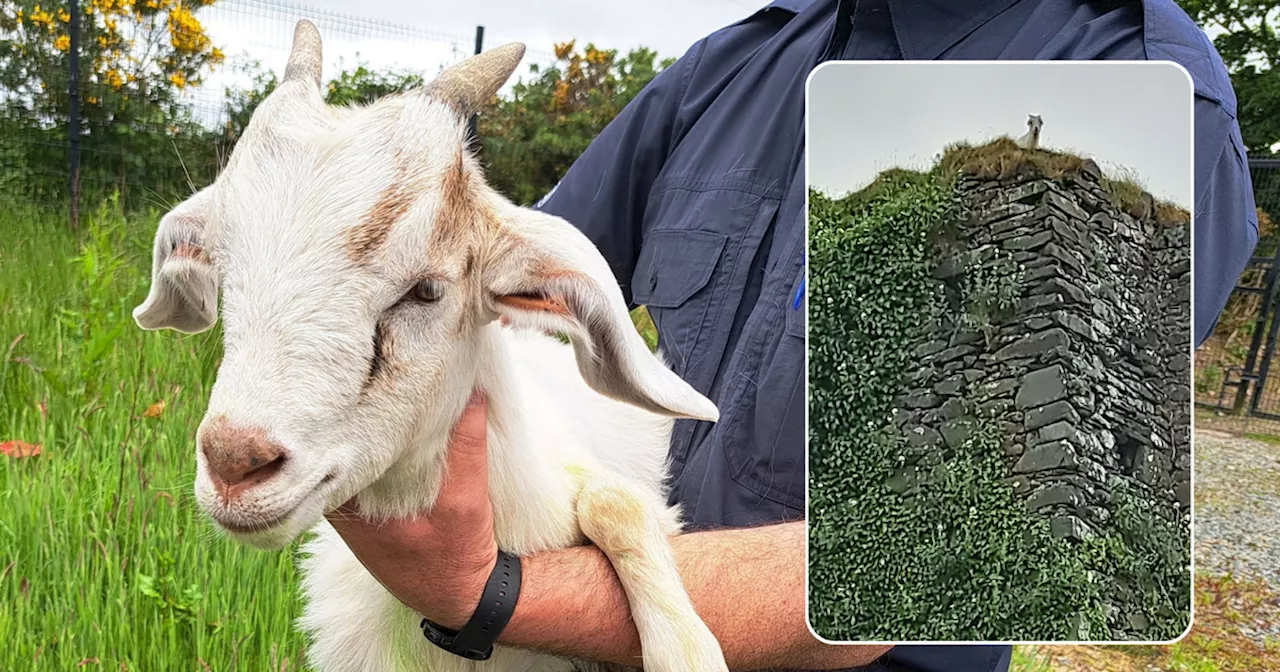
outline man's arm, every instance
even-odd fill
[[[1195,102],[1195,196],[1193,225],[1195,262],[1193,267],[1195,293],[1193,326],[1195,346],[1199,347],[1211,334],[1232,291],[1255,248],[1258,237],[1256,208],[1245,149],[1237,123],[1219,103],[1198,97]]]
[[[672,539],[681,576],[697,611],[720,642],[730,669],[843,669],[868,663],[890,649],[886,646],[828,646],[816,641],[807,628],[805,617],[805,536],[803,522],[755,528],[692,533]],[[363,520],[353,504],[329,515],[329,521],[367,569],[393,594],[412,609],[444,627],[460,628],[476,609],[484,584],[497,560],[492,508],[488,490],[486,407],[481,397],[474,397],[455,429],[446,460],[446,479],[430,514],[379,523]],[[625,593],[605,555],[593,546],[532,554],[523,558],[523,580],[514,615],[500,638],[501,643],[582,659],[640,665],[640,645]]]
[[[787,669],[842,669],[867,664],[888,650],[889,646],[832,646],[819,643],[807,629],[805,613],[805,525],[800,522],[754,528],[723,530],[686,534],[672,539],[681,576],[700,616],[719,640],[729,667],[734,670]],[[605,555],[593,545],[531,556],[525,560],[524,589],[513,617],[500,642],[574,657],[640,666],[640,644],[623,590]]]

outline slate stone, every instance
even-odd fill
[[[1080,260],[1060,246],[1054,243],[1048,243],[1041,251],[1042,254],[1056,259],[1070,268],[1073,273],[1079,274],[1083,272],[1084,268]]]
[[[957,398],[952,398],[945,401],[938,410],[938,415],[941,420],[946,420],[958,417],[963,413],[963,403],[961,399]]]
[[[1027,501],[1028,508],[1033,511],[1050,506],[1063,505],[1074,508],[1083,504],[1083,497],[1078,489],[1068,484],[1058,483],[1039,489],[1033,492]]]
[[[905,397],[902,403],[908,408],[917,409],[924,409],[937,407],[940,401],[938,396],[929,391],[916,391]]]
[[[1055,328],[1026,336],[1019,340],[1002,348],[994,354],[994,359],[998,361],[1022,357],[1035,356],[1061,350],[1064,354],[1070,342],[1065,331],[1060,328]]]
[[[948,345],[953,346],[977,343],[983,341],[983,335],[975,331],[959,331],[952,335]]]
[[[931,274],[935,278],[944,280],[959,276],[964,273],[964,266],[962,260],[954,256],[949,256],[938,261]]]
[[[1022,274],[1021,279],[1024,284],[1030,283],[1052,277],[1061,277],[1063,274],[1062,269],[1056,265],[1046,265],[1026,271]]]
[[[919,345],[914,348],[912,352],[913,357],[919,359],[923,359],[941,351],[947,347],[947,341],[938,339],[930,341]]]
[[[937,430],[924,426],[920,426],[907,431],[906,436],[906,440],[909,445],[914,448],[918,448],[935,446],[941,444],[942,440],[942,436]]]
[[[992,418],[1002,416],[1013,408],[1012,402],[1007,399],[995,399],[978,404],[977,409],[978,414],[983,417]]]
[[[934,386],[934,390],[938,395],[949,397],[957,394],[965,387],[965,378],[961,375],[954,375],[940,382]]]
[[[933,360],[937,363],[945,363],[976,352],[977,348],[972,345],[966,344],[947,348],[937,353]]]
[[[1016,379],[1004,379],[1006,380],[993,381],[982,385],[978,390],[980,398],[984,399],[988,399],[1002,396],[1014,391],[1018,388],[1018,383]]]
[[[1049,221],[1052,231],[1064,240],[1077,244],[1081,243],[1079,235],[1074,229],[1058,218],[1050,218]]]
[[[1000,220],[1034,211],[1037,206],[1019,203],[1008,203],[987,210],[979,225],[989,225]]]
[[[1034,295],[1021,299],[1018,306],[1018,312],[1023,314],[1032,313],[1047,309],[1060,307],[1063,303],[1063,299],[1061,295],[1053,294],[1047,295]]]
[[[1009,190],[1004,193],[1004,199],[1008,202],[1019,202],[1028,200],[1046,191],[1049,187],[1049,183],[1044,180],[1037,180]]]
[[[1050,530],[1053,537],[1077,540],[1084,540],[1092,537],[1092,531],[1086,523],[1076,516],[1072,515],[1054,517],[1050,522]]]
[[[966,419],[954,419],[943,423],[940,427],[940,433],[947,447],[953,449],[958,449],[970,435],[973,429],[973,423]]]
[[[1085,159],[1080,168],[1081,175],[1086,177],[1095,182],[1101,181],[1102,171],[1098,164],[1092,159]]]
[[[1042,406],[1066,397],[1066,388],[1063,378],[1064,374],[1061,365],[1056,365],[1030,372],[1023,377],[1021,385],[1015,398],[1015,404],[1018,409],[1025,409]]]
[[[1024,425],[1027,430],[1037,429],[1060,421],[1064,421],[1072,425],[1079,423],[1080,419],[1077,413],[1068,401],[1062,400],[1037,408],[1026,411]]]
[[[1052,319],[1065,328],[1091,341],[1097,340],[1093,327],[1087,322],[1074,313],[1065,311],[1055,311]]]
[[[1090,303],[1086,292],[1074,284],[1060,277],[1055,277],[1047,280],[1036,287],[1032,291],[1033,294],[1060,294],[1074,302],[1084,304]]]
[[[1192,485],[1190,481],[1182,481],[1174,485],[1174,496],[1179,505],[1184,509],[1189,507],[1192,497]]]
[[[1064,441],[1057,441],[1035,446],[1028,449],[1014,466],[1014,473],[1019,474],[1074,467],[1078,464],[1074,447]]]
[[[1045,192],[1044,199],[1045,203],[1059,209],[1070,218],[1078,220],[1087,220],[1089,215],[1072,201],[1054,191],[1050,190]]]
[[[1033,235],[1013,238],[1004,242],[1004,247],[1009,250],[1028,251],[1037,249],[1043,246],[1051,240],[1052,240],[1053,234],[1047,230]]]
[[[1038,441],[1042,443],[1046,442],[1062,440],[1075,441],[1078,436],[1077,430],[1069,423],[1065,421],[1061,421],[1039,428],[1037,433]]]

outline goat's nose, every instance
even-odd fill
[[[268,480],[280,470],[287,458],[287,451],[279,444],[269,439],[264,431],[255,427],[237,426],[225,421],[218,421],[208,427],[201,436],[200,443],[208,464],[211,479],[223,500],[230,502],[246,491]]]

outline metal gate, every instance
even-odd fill
[[[1280,371],[1272,368],[1280,327],[1277,313],[1280,308],[1280,241],[1271,213],[1280,218],[1280,158],[1251,158],[1249,162],[1259,217],[1259,243],[1222,313],[1214,333],[1196,352],[1195,393],[1197,407],[1216,409],[1220,413],[1280,421]]]

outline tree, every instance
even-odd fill
[[[551,189],[596,136],[661,70],[673,63],[673,58],[659,62],[655,52],[644,48],[635,49],[619,60],[615,50],[601,50],[589,44],[583,51],[576,51],[574,40],[555,45],[556,63],[549,68],[531,67],[532,80],[515,84],[509,97],[503,98],[479,115],[478,130],[482,144],[481,158],[486,165],[489,182],[515,201],[527,204],[536,201]]]
[[[1194,20],[1211,34],[1218,33],[1213,42],[1228,68],[1239,103],[1238,117],[1245,144],[1251,153],[1272,153],[1272,147],[1280,143],[1280,70],[1276,67],[1280,62],[1280,8],[1274,0],[1179,0],[1179,4]]]
[[[222,52],[213,45],[193,12],[215,0],[88,0],[81,7],[80,33],[81,93],[84,158],[83,180],[115,183],[121,187],[134,180],[158,186],[167,178],[157,178],[158,170],[183,175],[178,155],[183,149],[198,152],[203,143],[184,141],[200,130],[178,98],[183,89],[200,84],[206,71],[224,60]],[[32,169],[65,174],[63,151],[49,151],[66,147],[66,127],[69,114],[68,69],[70,16],[63,6],[35,0],[0,0],[0,88],[7,92],[3,123],[6,135],[19,133],[33,145],[25,158]]]

